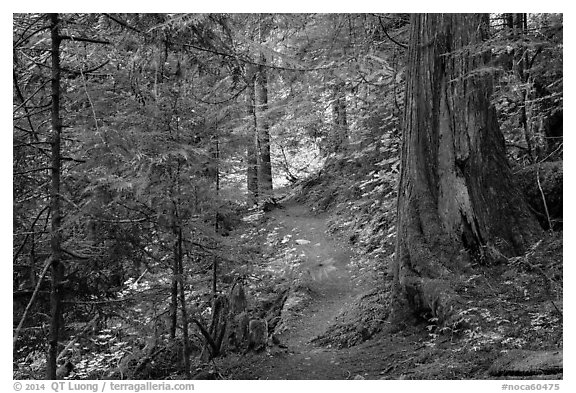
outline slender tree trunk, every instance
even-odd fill
[[[212,293],[212,298],[213,304],[215,303],[217,296],[217,288],[218,258],[215,256],[213,256],[212,271],[211,289]]]
[[[171,291],[170,310],[170,337],[173,341],[176,337],[177,321],[177,310],[178,294],[177,265],[177,261],[175,257],[174,259],[172,269]]]
[[[50,242],[52,257],[51,272],[52,278],[50,302],[51,306],[51,318],[46,374],[46,379],[56,379],[58,344],[61,328],[62,314],[60,289],[63,273],[61,242],[61,213],[60,190],[61,164],[61,133],[62,129],[60,115],[60,46],[61,38],[59,34],[59,14],[50,14],[51,28],[51,93],[52,97],[51,112],[51,125],[52,129],[51,142],[51,188],[50,193],[51,237]]]
[[[348,131],[347,110],[345,90],[343,84],[339,83],[334,89],[333,93],[334,97],[332,108],[334,120],[333,129],[333,134],[332,151],[337,152],[341,150],[345,146],[348,139]]]
[[[269,125],[266,116],[268,109],[268,85],[266,69],[264,65],[266,61],[265,57],[261,54],[260,59],[260,64],[256,79],[257,117],[258,149],[259,169],[258,167],[259,183],[259,192],[261,199],[272,196],[273,185],[272,184],[272,172],[270,152],[270,140]]]
[[[213,256],[212,271],[212,300],[214,305],[216,300],[217,294],[217,288],[218,266],[218,259],[216,255]],[[214,227],[214,234],[217,235],[219,231],[219,216],[217,211]],[[219,183],[217,180],[216,187],[216,196],[219,200]]]
[[[218,135],[216,135],[215,140],[215,152],[214,156],[215,160],[215,184],[216,196],[219,201],[220,187],[220,175],[219,171],[220,167],[220,150],[219,139]]]
[[[220,175],[219,171],[220,167],[220,153],[219,138],[216,134],[215,141],[215,150],[214,154],[215,166],[215,188],[216,200],[218,203],[215,214],[215,233],[216,235],[220,233],[220,223],[222,219],[222,216],[220,212]]]
[[[171,287],[170,318],[171,322],[170,331],[170,338],[175,339],[176,335],[178,316],[177,317],[178,309],[179,262],[178,249],[178,234],[181,227],[179,216],[179,201],[180,189],[179,185],[180,177],[180,161],[177,160],[175,175],[171,170],[170,173],[171,182],[170,193],[170,198],[172,203],[171,220],[171,229],[174,237]],[[179,138],[179,134],[177,132],[177,139]]]
[[[246,99],[246,106],[248,125],[248,135],[252,142],[249,141],[247,149],[247,185],[249,202],[254,205],[258,200],[258,160],[257,139],[258,141],[257,131],[255,105],[254,73],[252,70],[252,66],[248,66],[247,79],[248,85]]]
[[[35,244],[36,238],[35,240],[34,223],[32,226],[32,232],[30,236],[30,250],[29,254],[30,268],[28,274],[28,278],[30,287],[35,287],[36,283],[36,259]]]
[[[183,241],[182,232],[182,228],[178,228],[177,240],[175,252],[178,268],[178,281],[180,289],[179,293],[181,310],[183,338],[183,353],[185,373],[188,379],[191,377],[190,372],[190,353],[188,328],[189,324],[186,304],[184,274],[183,263],[183,252],[182,245]]]
[[[513,67],[521,83],[522,87],[521,95],[522,104],[520,105],[519,124],[522,127],[527,148],[528,157],[530,162],[534,162],[534,151],[532,143],[531,121],[527,107],[529,103],[531,88],[529,81],[529,75],[527,71],[528,61],[528,51],[521,47],[515,50],[513,61]],[[512,14],[513,28],[513,35],[515,39],[519,41],[525,35],[527,27],[526,22],[526,13],[516,13]]]
[[[523,129],[525,142],[526,142],[527,152],[530,163],[534,163],[534,150],[532,140],[531,120],[529,116],[529,112],[526,107],[530,105],[529,101],[530,99],[530,88],[527,83],[523,90],[522,97],[522,104],[520,108],[520,117],[519,122]]]
[[[397,241],[394,268],[394,294],[392,321],[403,321],[416,314],[428,313],[442,321],[449,321],[458,309],[458,299],[454,290],[459,281],[458,274],[468,270],[472,258],[480,263],[505,262],[506,257],[522,253],[540,231],[514,184],[505,154],[504,140],[497,123],[496,111],[489,101],[492,91],[491,76],[480,70],[491,60],[489,51],[480,52],[478,45],[487,37],[488,16],[479,14],[417,14],[412,16],[411,34],[407,71],[403,126],[402,168],[398,194]]]
[[[171,224],[172,231],[174,238],[172,273],[171,290],[170,316],[171,320],[170,333],[170,338],[174,340],[176,336],[178,317],[178,285],[182,286],[181,281],[182,237],[181,202],[181,197],[182,193],[181,184],[182,158],[178,157],[176,160],[175,171],[170,170],[170,200],[172,201]],[[180,125],[177,114],[177,100],[175,100],[173,108],[176,119],[175,135],[176,143],[181,144]],[[172,135],[172,128],[168,124],[168,133]],[[183,325],[186,322],[182,321]]]
[[[527,28],[527,14],[525,13],[515,13],[514,15],[513,13],[514,22],[514,26],[518,29],[524,32]]]
[[[212,271],[212,278],[211,282],[212,286],[212,296],[213,308],[214,310],[214,305],[216,301],[217,295],[217,289],[218,267],[218,259],[216,255],[213,256]],[[214,227],[214,231],[215,235],[217,235],[219,230],[219,218],[217,213]],[[218,193],[217,195],[218,198]],[[217,191],[218,192],[218,188]]]

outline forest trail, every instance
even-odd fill
[[[268,225],[278,228],[279,237],[286,239],[287,243],[291,246],[290,250],[295,250],[301,263],[295,270],[294,275],[301,277],[300,281],[309,291],[310,298],[305,308],[301,310],[301,316],[292,322],[280,336],[281,340],[292,350],[299,352],[304,352],[310,349],[309,341],[326,330],[330,323],[357,293],[352,281],[352,273],[347,268],[353,253],[350,248],[327,235],[326,229],[326,219],[323,215],[316,216],[311,213],[306,206],[291,203],[283,209],[277,209],[270,213]]]
[[[235,367],[235,378],[244,379],[347,379],[354,376],[349,367],[343,367],[344,363],[355,363],[356,369],[364,363],[341,357],[350,353],[332,348],[315,346],[311,340],[326,330],[337,315],[352,304],[352,299],[362,291],[354,282],[349,263],[354,253],[345,243],[327,235],[327,215],[314,215],[306,206],[291,202],[269,213],[266,223],[268,235],[278,239],[285,252],[297,254],[299,263],[292,273],[302,287],[306,288],[307,296],[284,321],[279,338],[288,349],[274,347],[265,354],[250,354]],[[290,296],[287,302],[292,301]]]
[[[336,348],[337,342],[327,340],[333,346],[321,346],[311,341],[335,322],[339,328],[347,322],[337,317],[343,311],[358,307],[358,296],[368,293],[371,288],[357,285],[356,255],[346,241],[330,236],[327,231],[329,215],[311,213],[306,206],[291,202],[266,214],[265,220],[254,228],[263,237],[264,269],[280,277],[291,265],[292,294],[286,302],[282,315],[282,324],[276,328],[282,346],[272,345],[260,353],[233,354],[216,360],[214,367],[229,379],[305,380],[388,379],[505,379],[511,376],[495,376],[489,373],[490,366],[503,354],[502,348],[514,348],[515,343],[530,337],[532,344],[529,349],[542,350],[547,354],[553,349],[561,348],[562,330],[555,327],[559,318],[549,301],[534,295],[541,289],[541,277],[504,265],[490,275],[480,271],[467,280],[463,292],[463,300],[471,304],[466,313],[479,316],[473,330],[463,327],[442,334],[426,321],[390,330],[385,328],[364,341],[350,347]],[[561,239],[551,238],[534,261],[550,260],[550,255],[558,255],[561,261]],[[535,369],[532,374],[521,378],[544,377]],[[550,328],[533,329],[536,323]],[[554,369],[550,373],[556,379],[558,370]],[[511,322],[511,315],[521,316]],[[512,286],[510,277],[516,278]]]

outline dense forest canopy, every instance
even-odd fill
[[[341,216],[357,215],[354,229],[374,225],[371,235],[349,235],[350,242],[385,264],[396,255],[395,273],[379,279],[396,298],[394,319],[409,320],[405,311],[431,313],[428,317],[454,322],[455,296],[451,280],[476,261],[488,264],[523,255],[544,231],[562,230],[563,14],[496,14],[436,19],[405,14],[145,14],[88,13],[48,14],[13,14],[13,344],[15,377],[60,379],[75,370],[77,378],[138,378],[160,352],[175,354],[171,365],[146,377],[192,376],[191,359],[211,360],[243,345],[229,343],[224,321],[242,301],[244,287],[259,280],[254,270],[258,249],[233,231],[247,223],[246,214],[276,208],[281,197],[299,188],[318,211],[328,211],[339,203],[363,202]],[[537,174],[537,182],[513,178],[519,173]],[[448,234],[444,241],[429,229],[436,226]],[[439,213],[440,219],[430,219],[423,206]],[[467,128],[469,143],[458,133]],[[395,245],[396,229],[403,235]],[[399,220],[395,223],[397,195]]]

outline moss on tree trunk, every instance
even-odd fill
[[[472,261],[489,262],[521,253],[532,241],[539,228],[515,186],[506,160],[504,142],[490,98],[492,91],[491,76],[485,67],[491,56],[481,45],[487,34],[488,16],[477,14],[418,14],[412,16],[412,27],[407,70],[401,179],[399,187],[396,259],[394,269],[394,304],[392,315],[395,320],[404,320],[413,315],[427,312],[442,321],[450,320],[459,307],[454,285]]]

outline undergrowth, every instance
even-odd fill
[[[418,356],[403,356],[406,367],[394,367],[395,372],[403,373],[417,379],[428,378],[478,377],[479,370],[484,370],[496,357],[516,349],[540,350],[563,347],[562,266],[562,232],[547,233],[523,255],[492,266],[477,265],[455,286],[463,304],[450,326],[439,326],[434,318],[419,315],[425,337],[419,339],[420,344]],[[329,347],[344,348],[357,345],[385,331],[391,277],[390,266],[394,256],[395,236],[396,171],[398,163],[392,159],[381,161],[387,172],[375,171],[375,151],[363,150],[360,159],[364,166],[353,160],[341,158],[327,163],[327,168],[331,168],[302,184],[297,189],[296,198],[311,205],[316,212],[330,212],[329,227],[330,232],[354,245],[357,254],[351,261],[351,269],[356,272],[353,279],[379,290],[368,291],[357,298],[353,307],[343,312],[326,331],[315,339],[314,343]],[[435,361],[448,366],[443,370],[432,366]]]

